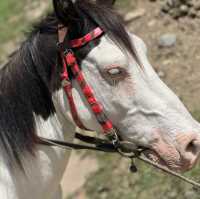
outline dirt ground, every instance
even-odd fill
[[[63,198],[69,199],[68,198],[70,195],[75,193],[77,195],[76,199],[84,199],[85,197],[84,191],[82,191],[81,187],[82,187],[87,179],[87,178],[91,173],[96,171],[98,169],[98,165],[97,161],[94,157],[86,156],[88,157],[83,157],[79,155],[75,152],[73,152],[70,158],[70,161],[66,169],[65,176],[64,174],[62,182]]]
[[[147,46],[149,59],[156,71],[161,74],[162,78],[169,87],[172,88],[185,104],[191,111],[200,110],[200,62],[200,19],[193,19],[186,17],[176,20],[172,19],[170,16],[162,14],[160,11],[160,1],[152,2],[148,0],[136,0],[138,1],[131,0],[128,15],[132,15],[133,19],[127,23],[127,26],[130,31],[143,39]],[[73,192],[77,192],[76,196],[72,198],[84,198],[84,191],[80,189],[86,179],[85,177],[98,168],[97,162],[93,159],[88,158],[85,160],[81,160],[77,154],[74,153],[68,166],[63,186],[68,188],[65,192],[64,196],[68,196]],[[168,48],[159,48],[158,41],[161,35],[171,33],[176,35],[177,41],[175,46]],[[74,179],[73,184],[68,183],[67,179]],[[122,13],[128,17],[125,13],[126,9]],[[78,168],[74,165],[79,165]],[[79,170],[81,170],[81,176]],[[92,168],[89,166],[92,165]]]

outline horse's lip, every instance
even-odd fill
[[[146,150],[142,153],[147,157],[145,158],[147,158],[155,163],[161,164],[160,165],[165,167],[169,169],[171,169],[170,166],[171,165],[168,165],[166,161],[155,151],[150,149]]]

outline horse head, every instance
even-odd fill
[[[99,5],[86,1],[74,1],[67,0],[63,1],[54,1],[54,5],[57,16],[60,21],[68,27],[68,38],[73,39],[78,38],[92,30],[95,26],[99,26],[106,32],[103,36],[96,40],[75,51],[84,75],[89,85],[91,85],[98,100],[103,106],[107,115],[112,121],[122,139],[132,142],[137,146],[147,147],[146,156],[151,159],[164,165],[174,170],[179,170],[184,171],[193,167],[198,158],[200,150],[200,126],[198,122],[194,120],[179,98],[166,86],[158,76],[149,62],[147,55],[147,48],[143,41],[135,35],[128,33],[122,25],[119,18],[110,7],[103,10],[97,7]],[[80,90],[76,84],[73,93],[75,101],[81,120],[86,127],[95,131],[101,132],[102,128],[97,122],[86,101],[80,93]]]

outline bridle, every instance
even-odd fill
[[[88,130],[83,124],[79,117],[73,97],[72,92],[72,83],[70,79],[68,71],[69,67],[73,75],[74,80],[78,83],[82,93],[96,118],[97,121],[103,130],[104,135],[108,139],[102,139],[88,136],[76,133],[74,137],[90,145],[77,144],[55,140],[38,137],[38,143],[43,145],[54,146],[66,149],[71,149],[80,150],[85,149],[98,151],[110,153],[118,153],[122,156],[131,159],[131,163],[130,170],[133,172],[137,172],[137,168],[135,165],[133,160],[136,158],[161,170],[165,172],[175,176],[199,188],[200,184],[197,183],[162,166],[147,159],[142,156],[142,154],[147,148],[143,147],[139,147],[135,148],[135,144],[128,141],[123,141],[120,137],[117,130],[110,119],[106,115],[103,107],[101,103],[97,100],[91,87],[87,82],[80,68],[73,50],[84,46],[93,40],[101,37],[105,33],[99,26],[92,31],[81,38],[73,40],[69,42],[67,39],[67,28],[62,25],[58,25],[58,42],[57,46],[59,51],[59,55],[62,61],[62,65],[63,69],[61,75],[62,86],[65,92],[70,108],[71,114],[75,123],[79,128],[84,130]]]
[[[118,131],[114,126],[112,122],[106,115],[103,107],[101,103],[97,100],[91,87],[87,82],[79,66],[75,55],[73,50],[79,48],[96,39],[101,37],[105,33],[99,26],[92,31],[81,38],[69,41],[67,41],[67,28],[62,25],[58,25],[58,41],[57,46],[59,51],[59,55],[62,61],[62,69],[61,78],[62,86],[65,92],[69,105],[72,117],[75,123],[80,129],[84,130],[88,130],[83,124],[79,117],[73,97],[72,92],[72,83],[70,79],[68,69],[70,68],[74,79],[78,84],[93,113],[95,116],[97,121],[103,130],[104,136],[108,138],[106,140],[98,138],[91,137],[76,133],[75,137],[87,143],[95,145],[94,147],[58,141],[56,140],[49,140],[42,138],[44,144],[48,142],[48,144],[59,146],[66,146],[75,149],[87,149],[108,152],[117,152],[128,157],[134,157],[139,155],[145,149],[140,147],[133,151],[133,148],[135,148],[135,144],[127,141],[122,141],[117,133]]]

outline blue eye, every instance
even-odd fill
[[[109,70],[106,72],[110,75],[118,75],[122,73],[122,71],[118,68],[114,68]]]
[[[115,86],[120,82],[124,80],[128,77],[129,77],[129,74],[125,67],[115,66],[111,66],[104,69],[104,70],[102,74],[105,79],[106,79],[108,83],[114,86]]]
[[[125,74],[125,70],[124,69],[119,67],[114,67],[116,68],[111,68],[107,70],[107,74],[112,77],[118,77],[121,76],[119,77],[123,76],[124,72]]]

